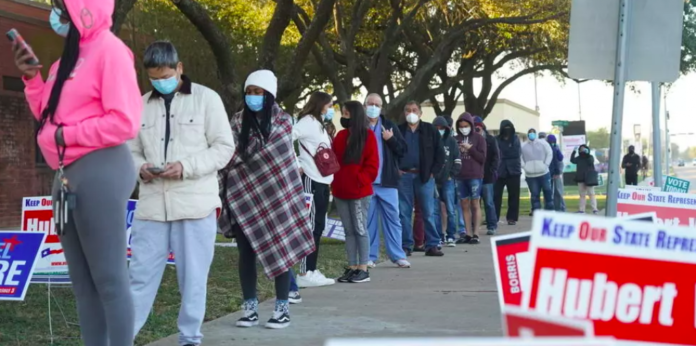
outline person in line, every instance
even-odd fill
[[[487,146],[485,138],[474,130],[474,123],[473,116],[469,113],[465,112],[459,118],[456,123],[457,129],[457,134],[456,139],[459,149],[461,161],[461,168],[456,177],[458,189],[460,193],[460,202],[466,225],[467,231],[463,238],[458,239],[458,243],[475,244],[480,243],[476,225],[481,219],[481,212],[480,201],[484,175],[484,170],[487,154]]]
[[[276,299],[273,314],[266,324],[267,328],[278,329],[290,326],[289,297],[291,277],[288,269],[315,251],[315,244],[292,139],[292,117],[281,109],[275,101],[277,89],[277,79],[273,72],[259,69],[248,76],[244,85],[244,109],[233,116],[230,123],[237,147],[228,165],[219,172],[223,197],[223,206],[218,225],[225,237],[236,238],[239,255],[239,274],[243,297],[242,311],[243,315],[235,324],[239,327],[251,327],[259,324],[257,290],[257,260],[262,264],[266,277],[275,280]]]
[[[628,148],[628,153],[623,157],[621,166],[624,170],[625,176],[625,185],[632,185],[634,186],[638,184],[638,171],[640,170],[642,162],[641,161],[641,157],[635,153],[635,148],[632,144]]]
[[[403,230],[402,246],[407,253],[412,252],[414,244],[412,224],[412,216],[414,204],[414,198],[417,197],[425,225],[425,256],[445,256],[439,248],[440,238],[436,229],[433,217],[435,186],[433,177],[439,175],[444,166],[444,150],[440,145],[440,136],[436,128],[431,124],[420,121],[422,111],[418,102],[412,101],[406,104],[404,111],[406,118],[406,123],[400,125],[399,129],[404,136],[407,146],[407,150],[404,156],[400,161],[400,171],[402,172],[399,189],[399,199],[400,217]]]
[[[474,119],[477,133],[482,135],[486,142],[486,160],[484,166],[484,173],[482,191],[482,196],[485,214],[485,222],[487,229],[487,235],[496,235],[498,220],[495,207],[494,198],[494,185],[497,179],[500,157],[497,140],[488,133],[482,118],[477,115]]]
[[[417,195],[414,196],[413,227],[413,242],[414,240],[413,252],[425,252],[425,224],[421,207],[420,208],[421,203]]]
[[[460,199],[460,193],[458,187],[456,183],[456,175],[452,177],[455,178],[454,199],[456,201],[455,205],[457,205],[456,210],[457,218],[458,222],[457,227],[458,231],[458,235],[457,241],[464,238],[466,234],[466,226],[462,210],[459,204]],[[454,127],[454,120],[452,116],[448,116],[447,119],[448,125],[452,130],[452,138],[456,137],[457,131]],[[457,146],[457,152],[459,149]]]
[[[441,235],[441,240],[449,247],[455,247],[455,238],[457,223],[457,214],[458,204],[455,195],[456,184],[454,177],[461,171],[461,161],[458,146],[447,120],[443,116],[439,116],[432,122],[440,133],[441,141],[441,145],[445,152],[445,163],[444,167],[440,173],[435,179],[439,195],[435,200],[435,218],[436,228]]]
[[[323,126],[323,122],[329,112],[333,112],[333,103],[332,96],[323,92],[314,92],[298,115],[298,121],[293,127],[293,140],[298,140],[299,152],[299,161],[305,193],[313,195],[313,202],[310,211],[311,222],[314,228],[313,232],[316,250],[301,262],[300,271],[297,281],[298,287],[316,287],[332,285],[336,282],[332,279],[326,278],[317,267],[321,238],[326,225],[326,216],[328,211],[330,192],[330,186],[333,180],[333,174],[325,175],[318,169],[314,159],[320,149],[332,149],[332,140]]]
[[[566,211],[566,207],[564,199],[564,183],[563,179],[564,161],[564,156],[557,144],[557,138],[553,135],[548,135],[547,140],[552,149],[553,153],[552,161],[549,167],[550,173],[552,177],[552,185],[554,205],[554,211],[564,212]]]
[[[644,181],[646,179],[649,168],[649,160],[647,156],[643,155],[642,158],[641,165],[642,177]]]
[[[594,158],[590,153],[590,148],[584,144],[572,152],[570,161],[577,166],[575,182],[578,184],[580,197],[579,204],[579,208],[578,213],[585,213],[586,207],[586,196],[589,195],[591,206],[594,214],[598,214],[597,204],[594,186],[590,186],[586,183],[585,179],[587,172],[595,170],[594,163]]]
[[[66,259],[75,296],[82,341],[87,346],[103,345],[124,346],[133,345],[133,303],[129,287],[127,265],[124,256],[126,249],[126,223],[123,212],[129,198],[136,185],[136,170],[126,142],[136,136],[141,125],[142,101],[138,86],[133,54],[121,40],[110,32],[115,0],[54,0],[49,21],[55,32],[64,38],[63,51],[60,60],[52,64],[45,82],[40,73],[41,66],[28,64],[33,57],[31,50],[15,42],[13,48],[15,63],[23,75],[24,91],[30,109],[38,123],[37,142],[49,166],[57,171],[52,190],[54,214],[67,213],[66,224],[56,224],[56,230]],[[88,23],[79,17],[83,11],[89,13],[91,19]],[[61,205],[61,190],[70,194]]]
[[[185,75],[175,47],[169,42],[158,40],[145,49],[143,63],[154,89],[143,96],[144,106],[141,131],[129,144],[140,182],[139,198],[132,226],[130,273],[131,290],[135,309],[135,336],[141,330],[149,315],[171,250],[175,253],[177,277],[182,300],[178,322],[180,345],[194,346],[200,344],[203,336],[200,329],[205,316],[206,302],[206,286],[217,234],[217,211],[221,206],[218,188],[217,171],[223,168],[232,157],[235,147],[226,112],[220,96],[211,89],[194,83]]]
[[[402,248],[402,228],[399,216],[399,196],[398,192],[399,180],[398,160],[406,153],[406,143],[399,129],[389,120],[381,114],[382,106],[382,98],[377,94],[371,94],[366,97],[364,107],[369,123],[368,125],[376,139],[379,157],[379,167],[377,176],[373,184],[374,193],[371,199],[367,222],[370,244],[370,255],[368,266],[375,267],[380,253],[380,239],[379,230],[381,226],[385,244],[386,253],[389,259],[400,268],[410,268],[411,264],[406,259],[407,255]]]
[[[497,216],[499,220],[502,207],[503,194],[506,188],[508,195],[507,203],[508,201],[506,220],[509,225],[515,225],[519,217],[520,186],[522,170],[521,165],[521,144],[513,123],[509,120],[502,120],[500,126],[500,134],[496,137],[500,154],[500,163],[498,171],[498,179],[495,184],[494,189],[494,199]]]
[[[541,209],[541,194],[543,193],[545,210],[554,210],[553,199],[553,195],[551,187],[551,177],[549,171],[549,166],[553,158],[553,152],[549,144],[543,140],[538,140],[536,130],[532,128],[528,132],[528,140],[522,147],[521,163],[524,168],[526,179],[531,195],[532,213],[537,210]]]
[[[348,101],[343,105],[341,123],[344,129],[337,134],[334,144],[334,149],[341,168],[335,175],[332,186],[336,207],[344,227],[345,233],[345,245],[348,263],[348,267],[338,281],[344,283],[362,283],[371,281],[368,270],[369,252],[370,243],[367,227],[368,214],[371,197],[374,193],[373,184],[379,173],[379,161],[378,144],[374,134],[368,127],[368,122],[363,104],[356,101]]]

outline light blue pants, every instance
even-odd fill
[[[178,319],[179,341],[180,345],[191,344],[200,344],[203,336],[200,330],[205,316],[207,285],[209,270],[212,263],[217,232],[216,212],[202,219],[161,222],[134,219],[132,227],[132,239],[131,243],[132,255],[129,269],[132,295],[135,309],[135,336],[141,330],[149,315],[165,269],[170,249],[174,252],[179,290],[182,300]]]
[[[379,185],[373,185],[374,192],[368,214],[368,228],[370,243],[370,260],[374,262],[379,258],[380,238],[379,233],[380,219],[381,217],[381,226],[385,242],[385,246],[388,257],[393,261],[406,258],[406,254],[402,248],[402,228],[399,216],[399,197],[397,188],[386,188]]]

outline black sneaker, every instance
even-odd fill
[[[425,254],[425,256],[434,257],[440,257],[444,256],[444,254],[441,250],[436,247],[435,247],[428,249]]]
[[[273,329],[282,329],[288,327],[290,324],[290,317],[288,313],[284,313],[274,312],[274,317],[268,320],[265,326],[266,328]]]
[[[349,280],[350,283],[359,283],[370,282],[370,277],[369,272],[362,270],[354,270],[354,274]]]
[[[475,245],[480,243],[479,237],[478,235],[474,235],[474,236],[470,238],[469,244]]]
[[[342,276],[337,279],[338,282],[345,283],[349,282],[352,277],[355,273],[355,270],[348,268],[347,268]]]
[[[407,248],[405,248],[403,249],[407,257],[413,256],[412,255],[412,250]]]
[[[419,246],[421,247],[414,247],[413,252],[424,252],[426,251],[424,246]]]
[[[292,291],[289,293],[288,300],[290,304],[297,304],[302,303],[302,298],[299,292],[297,291]]]
[[[508,221],[508,223],[507,221],[508,225],[512,226],[516,225],[516,221]]]
[[[185,346],[199,346],[199,344],[184,344],[186,345],[182,345]]]
[[[236,325],[238,327],[245,328],[249,328],[255,326],[259,324],[259,317],[257,313],[253,312],[249,311],[251,312],[245,312],[245,316],[237,320]]]
[[[456,244],[467,244],[471,241],[472,237],[468,235],[465,234],[460,236],[458,240],[457,238]]]

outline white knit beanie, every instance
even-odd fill
[[[271,94],[276,98],[277,88],[277,79],[273,72],[269,70],[259,70],[250,74],[247,79],[245,83],[244,89],[246,90],[248,86],[254,86],[259,87],[265,90]]]

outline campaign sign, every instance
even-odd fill
[[[613,336],[620,340],[658,344],[685,345],[696,345],[696,236],[692,229],[611,218],[540,211],[534,215],[530,248],[533,259],[532,282],[529,290],[524,293],[523,307],[553,316],[593,320],[595,336]]]
[[[341,220],[337,219],[329,218],[327,216],[325,229],[323,232],[322,237],[339,240],[341,241],[345,241],[345,230],[342,224]]]
[[[623,217],[624,220],[641,221],[655,223],[657,222],[657,216],[655,212],[649,212],[651,213],[647,213],[630,215]]]
[[[523,269],[530,269],[525,267],[527,256],[531,232],[524,232],[515,234],[492,237],[491,240],[495,273],[498,292],[499,302],[502,310],[507,305],[520,306],[522,302],[522,274]]]
[[[48,234],[38,232],[32,233],[17,231],[0,231],[0,300],[24,300],[37,260],[38,254],[45,239]]]
[[[690,182],[687,180],[677,178],[671,176],[667,176],[664,184],[663,191],[668,192],[689,193]]]
[[[127,244],[127,259],[130,260],[132,255],[131,245],[132,239],[132,225],[137,202],[137,200],[129,200],[127,204],[126,211],[126,217],[127,239],[128,243]],[[175,264],[174,255],[170,250],[167,261],[168,264]]]
[[[656,223],[668,226],[683,226],[696,227],[696,195],[669,192],[653,191],[647,191],[627,189],[619,189],[618,193],[617,214],[618,217],[625,217],[629,215],[654,212],[657,218]]]
[[[483,338],[471,337],[445,338],[429,337],[427,338],[359,338],[331,339],[327,340],[324,346],[353,346],[357,345],[364,346],[611,346],[615,345],[615,341],[610,338],[557,337],[533,338],[501,338],[497,337]]]
[[[581,320],[565,318],[560,316],[551,316],[534,311],[524,310],[511,306],[507,306],[502,310],[504,335],[510,337],[540,337],[563,336],[586,337],[594,335],[593,330],[593,322],[586,320]]]

